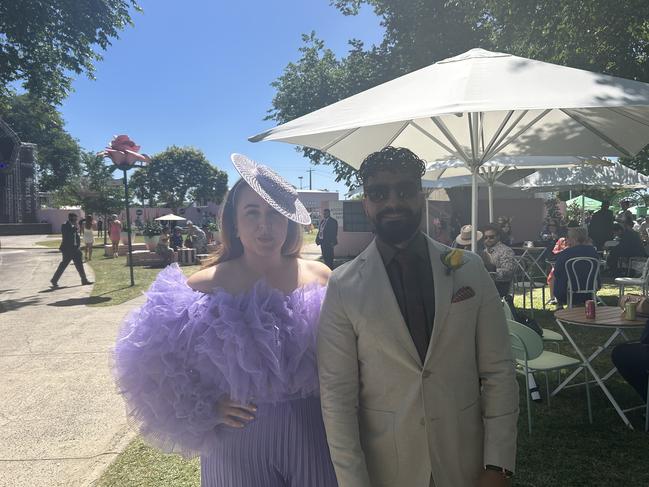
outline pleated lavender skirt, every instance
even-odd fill
[[[276,405],[265,405],[259,406],[255,420],[240,431],[224,427],[219,430],[219,440],[213,453],[201,456],[201,487],[338,487],[329,452],[318,398],[309,398],[280,403]]]

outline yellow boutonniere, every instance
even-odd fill
[[[464,251],[459,249],[453,249],[441,255],[441,259],[443,264],[446,268],[446,274],[450,275],[451,272],[457,270],[465,264],[464,255]]]

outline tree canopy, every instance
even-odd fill
[[[136,171],[131,177],[131,187],[136,197],[143,202],[147,200],[149,205],[164,204],[168,207],[176,209],[182,206],[189,201],[221,203],[227,191],[227,173],[218,169],[210,164],[203,152],[195,148],[172,146],[152,157],[152,162],[147,166]]]
[[[85,73],[92,78],[94,70],[93,63],[103,58],[100,53],[111,45],[111,40],[117,38],[119,31],[132,24],[131,9],[140,10],[136,0],[13,0],[0,2],[0,102],[11,94],[11,87],[19,84],[33,96],[49,104],[59,104],[70,91],[73,74]]]
[[[81,156],[81,174],[70,181],[57,193],[57,203],[63,205],[80,205],[88,213],[98,215],[116,213],[123,207],[123,196],[121,184],[112,177],[113,168],[105,163],[104,158],[93,153],[82,151]]]
[[[621,3],[604,0],[537,0],[526,2],[514,2],[502,0],[414,0],[406,2],[398,0],[332,0],[331,4],[345,15],[355,15],[363,5],[373,9],[386,33],[381,43],[368,47],[358,40],[350,40],[350,48],[346,56],[339,58],[313,33],[304,36],[299,59],[287,65],[282,75],[272,84],[276,91],[267,118],[279,123],[283,123],[396,77],[475,47],[479,47],[568,66],[649,82],[649,3],[645,0],[629,0]],[[317,150],[297,148],[315,164],[332,164],[338,180],[351,185],[355,184],[354,172],[349,166]],[[649,172],[649,155],[645,151],[641,156],[626,162],[645,173]]]
[[[40,191],[52,191],[60,189],[80,174],[80,148],[78,142],[65,129],[65,125],[61,115],[55,107],[27,94],[10,97],[4,107],[0,109],[0,115],[18,135],[22,142],[37,143],[38,156],[37,160]]]

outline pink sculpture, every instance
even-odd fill
[[[108,147],[98,155],[110,158],[115,165],[119,167],[126,166],[133,166],[136,162],[140,162],[144,164],[149,163],[150,159],[148,155],[139,153],[140,146],[135,144],[128,135],[118,135],[113,137],[109,147]]]

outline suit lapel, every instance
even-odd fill
[[[441,259],[444,250],[431,239],[427,237],[430,258],[433,274],[435,301],[435,315],[432,334],[424,364],[429,360],[442,328],[445,324],[450,308],[453,290],[454,272],[448,275]]]
[[[382,326],[382,333],[388,336],[392,336],[399,345],[421,366],[421,360],[401,312],[384,265],[375,242],[373,240],[364,252],[362,257],[364,261],[359,270],[364,285],[362,290],[363,298],[371,297],[368,320],[372,326]]]

